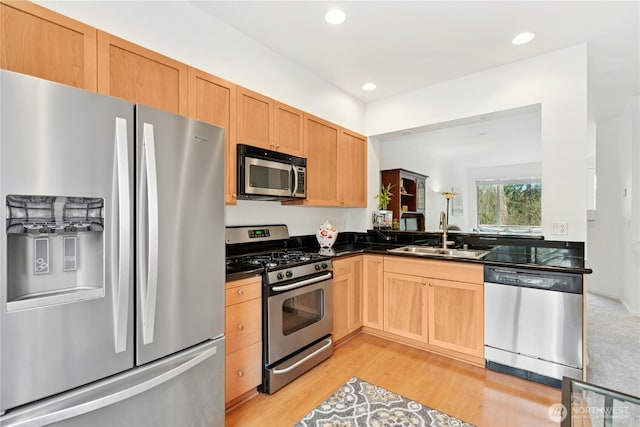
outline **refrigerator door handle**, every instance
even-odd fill
[[[116,116],[115,123],[115,139],[118,194],[118,245],[117,260],[118,270],[116,276],[114,294],[114,324],[115,353],[126,351],[127,342],[128,310],[129,303],[128,299],[130,283],[131,259],[131,216],[129,162],[127,128],[127,120]]]
[[[146,274],[144,268],[141,268],[141,284],[142,334],[143,344],[151,344],[154,339],[154,331],[157,285],[158,263],[158,237],[159,233],[157,173],[155,152],[154,125],[144,122],[143,127],[141,188],[146,191],[140,191],[140,206],[146,206],[146,212],[139,210],[140,223],[145,224],[144,218],[146,214],[146,236],[142,235],[145,231],[143,226],[138,227],[141,246],[146,246]],[[139,258],[141,263],[145,263],[145,256]]]
[[[44,414],[15,420],[15,422],[8,421],[7,426],[16,427],[24,427],[41,426],[64,421],[113,405],[125,400],[141,394],[151,389],[159,386],[172,380],[217,354],[218,347],[214,346],[200,353],[196,356],[173,368],[156,376],[134,384],[128,387],[110,394],[106,394],[96,398],[91,399],[75,405],[51,411]]]

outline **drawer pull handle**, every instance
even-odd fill
[[[244,330],[244,325],[240,324],[238,324],[237,327],[238,330],[240,331]]]
[[[238,377],[242,377],[244,376],[244,372],[240,370],[241,371],[237,371],[237,375]]]
[[[245,293],[244,292],[242,289],[238,289],[240,290],[237,290],[237,294],[241,296]]]
[[[430,281],[429,286],[429,287],[433,287],[433,285]]]

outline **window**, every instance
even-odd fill
[[[478,231],[532,233],[541,233],[541,196],[542,190],[540,178],[524,178],[522,179],[494,180],[486,180],[476,181],[477,201],[477,217]]]

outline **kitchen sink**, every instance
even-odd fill
[[[489,253],[489,251],[483,250],[453,249],[446,249],[435,247],[430,247],[410,245],[402,247],[388,250],[388,252],[395,253],[402,253],[423,256],[435,256],[452,257],[463,258],[480,259]]]

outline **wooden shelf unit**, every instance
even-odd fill
[[[427,176],[403,169],[381,170],[381,186],[393,185],[391,191],[393,195],[390,200],[388,210],[393,211],[393,218],[398,219],[401,225],[401,229],[413,230],[413,227],[409,228],[411,223],[406,220],[411,219],[415,219],[415,230],[420,231],[425,231],[426,199],[426,182]],[[406,206],[406,210],[403,210],[403,206]]]

